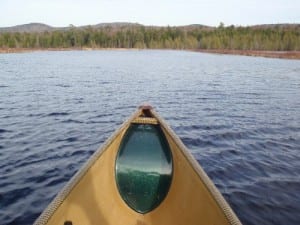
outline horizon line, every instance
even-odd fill
[[[273,25],[300,25],[300,23],[287,22],[275,23],[270,23],[250,24],[245,25],[239,24],[226,24],[221,21],[220,21],[219,25],[214,25],[216,26],[197,23],[182,24],[174,25],[168,24],[164,25],[146,24],[141,23],[137,22],[116,21],[114,22],[104,22],[89,24],[78,25],[74,25],[73,23],[68,24],[70,25],[61,26],[51,25],[47,23],[34,21],[36,22],[29,22],[17,24],[16,25],[0,26],[0,28],[9,28],[19,26],[35,24],[45,25],[54,28],[65,28],[73,26],[76,27],[94,26],[104,24],[130,24],[134,25],[147,26],[152,27],[150,26],[157,27],[182,27],[196,25],[194,26],[199,26],[212,27],[212,28],[220,26],[222,24],[226,27],[234,26],[235,27],[249,27],[254,26]]]

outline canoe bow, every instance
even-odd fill
[[[242,224],[229,205],[196,160],[175,133],[150,105],[143,105],[100,147],[66,185],[34,223],[36,225],[52,224],[73,225],[86,224],[121,225],[125,224],[142,225],[158,224],[167,225],[195,225],[213,225],[232,224],[237,225]]]

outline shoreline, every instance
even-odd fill
[[[300,51],[273,51],[251,50],[241,50],[213,49],[185,49],[183,50],[204,53],[216,54],[229,55],[237,55],[257,57],[277,58],[282,59],[300,59]],[[43,51],[84,51],[105,50],[116,50],[120,51],[129,50],[153,50],[151,49],[126,48],[0,48],[0,54],[13,53],[23,53]],[[178,50],[176,49],[159,49],[162,50]]]
[[[83,47],[81,48],[0,48],[0,54],[19,53],[37,52],[48,51],[83,51],[108,50],[116,50],[120,51],[131,50],[139,50],[141,49],[133,48],[93,48]]]
[[[213,54],[232,55],[240,55],[244,56],[261,57],[271,58],[288,59],[300,59],[300,51],[274,51],[254,50],[231,50],[223,49],[217,50],[209,49],[211,50],[202,49],[198,49],[193,51],[196,51],[194,52],[209,53]]]

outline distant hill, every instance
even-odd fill
[[[0,32],[5,33],[13,33],[18,32],[22,33],[26,32],[31,33],[35,32],[39,33],[40,32],[60,30],[79,29],[83,29],[91,27],[91,28],[96,29],[100,29],[105,27],[109,27],[117,29],[119,28],[130,27],[138,27],[143,26],[143,25],[136,23],[116,22],[114,23],[100,23],[95,25],[91,25],[79,26],[78,27],[71,25],[67,27],[53,27],[46,24],[38,23],[32,23],[19,25],[10,27],[6,27],[0,28]]]
[[[36,32],[36,33],[48,31],[62,30],[77,29],[87,29],[85,28],[101,29],[107,27],[109,27],[113,29],[130,28],[143,27],[160,28],[167,27],[165,26],[145,26],[141,24],[137,23],[119,22],[114,22],[110,23],[101,23],[94,25],[75,26],[71,25],[67,27],[53,27],[46,24],[40,23],[33,23],[25,24],[9,27],[0,27],[0,33],[14,33],[18,32],[22,33],[26,32],[28,33],[32,33]],[[172,27],[176,27],[187,30],[198,29],[213,29],[214,27],[198,24],[190,24],[192,25],[180,26],[170,26]]]
[[[39,23],[28,23],[30,24],[16,25],[18,26],[6,27],[0,28],[0,32],[39,32],[52,31],[56,29],[56,28],[50,26],[45,24]]]
[[[107,26],[114,28],[130,27],[139,27],[144,25],[136,23],[119,22],[118,22],[114,22],[116,23],[101,23],[94,25],[90,26],[97,29],[98,28],[109,27]]]
[[[191,25],[178,26],[178,28],[188,31],[193,30],[199,29],[204,30],[212,30],[216,28],[214,27],[209,26],[198,24],[189,24]]]
[[[36,33],[48,31],[62,30],[79,29],[93,28],[94,29],[102,29],[106,27],[109,27],[115,30],[126,28],[135,28],[139,27],[154,28],[164,28],[167,26],[145,26],[141,24],[137,23],[119,22],[115,22],[111,23],[101,23],[94,25],[75,26],[71,25],[67,27],[53,27],[46,24],[40,23],[32,23],[14,26],[10,27],[6,27],[0,28],[0,33],[13,33],[17,32],[24,33],[22,32],[32,33]],[[296,29],[300,29],[300,24],[264,24],[260,25],[247,26],[254,29],[288,28]],[[217,27],[208,26],[199,24],[189,24],[191,25],[177,26],[169,26],[175,28],[179,28],[187,31],[192,30],[198,29],[205,30],[212,30]]]

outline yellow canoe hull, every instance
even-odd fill
[[[136,111],[112,136],[90,159],[76,174],[35,222],[36,225],[46,224],[49,225],[71,225],[87,225],[91,224],[112,225],[152,225],[156,224],[167,225],[210,225],[241,224],[239,220],[223,197],[206,174],[181,141],[159,115],[150,107],[145,106]],[[121,197],[116,183],[115,166],[116,159],[121,142],[127,129],[133,121],[138,121],[146,113],[148,117],[157,122],[163,131],[169,144],[172,155],[173,165],[173,175],[171,184],[168,193],[160,205],[148,213],[141,213],[137,212],[128,206]]]

